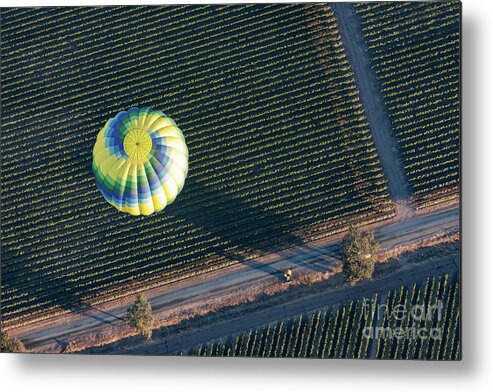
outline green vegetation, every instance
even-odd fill
[[[25,352],[25,347],[24,345],[18,338],[11,336],[6,332],[2,331],[1,333],[0,331],[1,339],[1,352]]]
[[[461,359],[460,340],[459,283],[447,275],[442,278],[428,278],[423,284],[404,287],[391,292],[381,298],[376,297],[351,301],[333,310],[320,310],[293,318],[246,331],[241,334],[224,338],[204,344],[181,353],[183,355],[217,356],[278,357],[356,358],[401,359],[433,359],[440,360]]]
[[[458,197],[459,189],[460,99],[460,1],[418,2],[414,3],[384,2],[356,4],[356,10],[361,15],[363,31],[367,41],[374,68],[380,81],[385,101],[402,154],[404,164],[418,207],[424,207]]]
[[[134,304],[129,308],[124,316],[124,318],[128,325],[135,329],[138,334],[145,336],[147,340],[151,340],[152,334],[152,329],[154,321],[154,318],[152,314],[152,308],[146,297],[138,295],[136,300]]]
[[[353,285],[361,280],[371,279],[378,256],[379,243],[374,235],[373,231],[363,232],[355,226],[352,226],[342,241],[341,254],[342,268],[346,281]]]
[[[343,50],[336,22],[328,4],[251,4],[218,6],[34,8],[2,9],[0,14],[2,30],[1,98],[2,102],[2,206],[2,316],[6,326],[18,326],[127,295],[232,264],[279,249],[327,236],[355,223],[383,220],[395,214],[355,84],[353,75]],[[190,171],[182,194],[161,213],[148,217],[132,217],[118,212],[99,195],[91,170],[92,148],[101,127],[119,111],[143,105],[160,109],[173,118],[183,131],[190,151]]]

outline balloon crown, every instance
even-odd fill
[[[106,200],[120,211],[135,215],[148,215],[162,210],[174,200],[183,187],[188,171],[188,151],[183,134],[174,121],[162,112],[147,107],[142,109],[134,108],[119,113],[113,118],[108,120],[97,136],[93,151],[93,170],[98,188]]]

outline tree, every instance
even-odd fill
[[[346,281],[352,285],[356,284],[359,280],[371,279],[378,256],[379,242],[375,237],[373,231],[363,232],[355,226],[351,226],[342,241],[341,257],[342,259],[342,268]]]
[[[24,345],[18,338],[9,336],[10,335],[6,332],[1,332],[1,352],[25,352],[25,347]]]
[[[152,336],[152,327],[154,322],[154,318],[152,314],[152,310],[151,306],[146,297],[139,294],[134,304],[130,307],[128,309],[124,317],[127,324],[136,330],[138,334],[145,336],[147,340],[150,340]]]

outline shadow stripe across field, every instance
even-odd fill
[[[7,326],[17,326],[83,307],[86,302],[96,303],[246,260],[253,256],[292,246],[342,230],[349,222],[382,220],[395,214],[371,137],[332,11],[327,5],[274,5],[2,9],[2,93],[2,314]],[[114,114],[135,106],[148,106],[162,110],[174,119],[183,131],[190,151],[190,171],[184,190],[172,205],[151,217],[129,217],[107,204],[97,190],[91,170],[92,148],[99,130]]]

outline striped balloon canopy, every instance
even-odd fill
[[[188,170],[188,151],[183,134],[172,119],[160,111],[149,108],[133,108],[127,111],[120,112],[106,123],[99,133],[93,151],[93,170],[97,185],[106,200],[120,211],[135,215],[148,215],[162,210],[174,200],[183,187]]]

